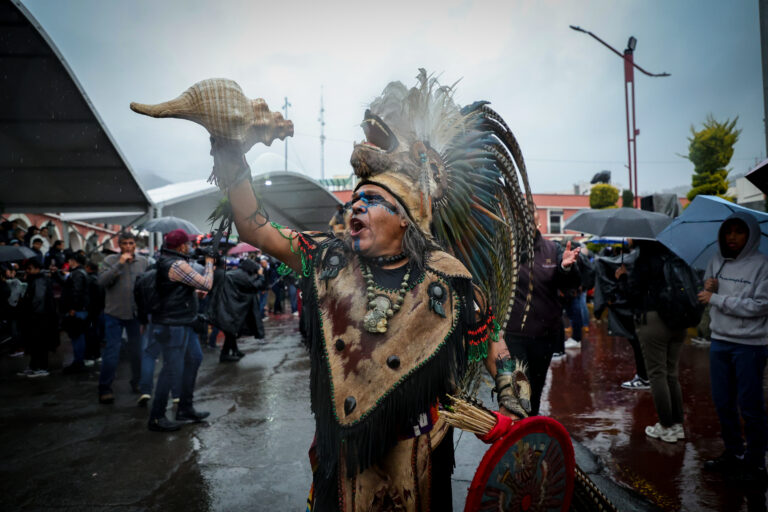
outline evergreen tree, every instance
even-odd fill
[[[615,208],[619,197],[619,190],[615,187],[609,184],[596,184],[591,187],[590,194],[590,207],[594,209]]]
[[[729,184],[727,177],[729,172],[727,167],[734,153],[734,145],[738,140],[741,130],[735,128],[739,117],[719,123],[710,114],[703,125],[702,129],[698,131],[691,127],[692,136],[688,138],[689,142],[689,153],[687,158],[694,164],[694,173],[692,177],[692,188],[687,195],[688,199],[693,200],[698,194],[714,195],[731,200],[726,195]]]

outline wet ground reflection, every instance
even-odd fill
[[[625,339],[608,336],[603,326],[593,323],[579,350],[569,350],[567,360],[552,363],[541,412],[562,422],[573,436],[600,457],[617,481],[638,491],[664,510],[718,511],[765,510],[766,492],[724,482],[719,476],[702,472],[703,460],[719,455],[722,450],[717,417],[710,396],[708,346],[696,345],[687,340],[681,356],[680,377],[684,400],[686,441],[673,444],[647,438],[644,428],[658,421],[650,391],[623,390],[619,385],[634,376],[634,363],[630,346]]]

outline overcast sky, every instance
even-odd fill
[[[129,102],[155,103],[172,98],[200,79],[225,76],[238,82],[248,97],[264,97],[272,110],[280,110],[287,95],[296,133],[288,143],[290,166],[312,177],[320,178],[319,107],[322,86],[326,112],[325,176],[348,175],[352,142],[363,138],[359,125],[366,105],[393,79],[412,86],[419,67],[441,74],[444,84],[460,80],[454,97],[461,106],[482,99],[490,101],[515,132],[526,159],[534,192],[567,191],[575,182],[589,180],[597,170],[612,170],[614,181],[627,186],[627,159],[622,60],[588,36],[569,29],[569,23],[592,31],[621,51],[632,34],[638,39],[635,61],[650,72],[670,72],[670,78],[650,78],[637,72],[638,169],[641,193],[690,183],[692,164],[678,155],[687,153],[690,125],[700,126],[710,112],[719,120],[738,116],[742,131],[730,168],[741,174],[765,156],[758,0],[526,1],[415,0],[378,2],[290,1],[177,1],[23,0],[59,48],[137,175],[153,172],[174,182],[207,177],[212,166],[205,129],[188,121],[151,119],[129,111]],[[267,151],[283,157],[284,143],[276,140],[271,147],[255,146],[247,156],[257,172],[256,157]]]

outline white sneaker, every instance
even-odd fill
[[[17,376],[24,377],[29,377],[33,372],[34,374],[34,370],[33,370],[29,368],[26,369],[16,373]]]
[[[563,352],[557,352],[552,355],[552,361],[555,362],[563,360],[567,357],[565,353]]]
[[[569,339],[565,341],[564,346],[567,349],[576,349],[581,348],[581,342],[577,341],[572,338],[569,338]]]
[[[661,440],[668,443],[675,443],[678,439],[677,434],[674,429],[674,427],[667,428],[663,427],[660,423],[656,423],[655,425],[646,427],[645,432],[648,437]]]
[[[173,398],[172,401],[173,404],[179,404],[180,400],[180,398]]]
[[[684,440],[685,438],[685,434],[683,426],[681,423],[680,423],[672,425],[673,426],[669,428],[676,434],[677,440]]]
[[[46,370],[41,369],[39,370],[33,370],[28,376],[28,378],[33,378],[46,377],[50,375],[48,371]]]
[[[10,354],[10,357],[13,358],[23,357],[25,354],[23,350],[19,351],[16,351]]]
[[[84,362],[84,366],[87,367],[93,367],[95,364],[95,360],[89,359],[85,359]]]
[[[621,385],[622,388],[627,389],[646,390],[650,389],[650,385],[649,381],[641,378],[637,374],[632,380],[624,382]]]

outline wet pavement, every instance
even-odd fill
[[[580,442],[603,462],[612,478],[620,484],[632,488],[664,511],[718,511],[765,510],[766,489],[751,488],[731,482],[726,484],[720,476],[701,471],[703,461],[721,454],[723,447],[719,434],[719,424],[710,393],[708,346],[686,340],[680,360],[680,378],[684,404],[686,440],[671,444],[647,438],[643,430],[658,421],[650,391],[626,390],[620,387],[621,382],[629,380],[635,373],[631,347],[625,339],[608,336],[603,326],[593,323],[579,350],[566,350],[567,359],[551,365],[545,392],[546,400],[541,412],[560,421],[569,431],[574,439]]]
[[[136,396],[129,392],[127,364],[121,363],[115,387],[116,403],[108,406],[97,404],[97,371],[68,377],[55,370],[48,378],[28,379],[14,376],[24,365],[24,359],[0,358],[0,493],[3,510],[139,511],[150,510],[228,511],[233,510],[303,510],[310,482],[310,470],[307,453],[314,427],[309,407],[309,361],[299,337],[294,317],[288,315],[266,322],[266,340],[240,339],[240,346],[247,356],[238,363],[219,364],[217,351],[206,351],[194,400],[197,409],[212,411],[208,422],[165,435],[146,430],[147,410],[135,407]],[[631,351],[625,340],[608,336],[595,324],[579,351],[570,351],[568,359],[552,365],[541,410],[562,422],[574,437],[578,463],[622,510],[747,510],[745,492],[699,470],[703,459],[719,454],[718,425],[709,395],[707,348],[687,344],[682,355],[681,374],[686,410],[688,441],[674,445],[647,439],[642,429],[656,421],[650,391],[625,391],[618,386],[633,375]],[[462,510],[467,487],[487,446],[471,435],[455,433],[457,451],[453,490],[455,511]],[[63,342],[58,354],[50,357],[53,369],[68,360],[68,342]],[[766,498],[763,491],[749,497],[757,505]]]

